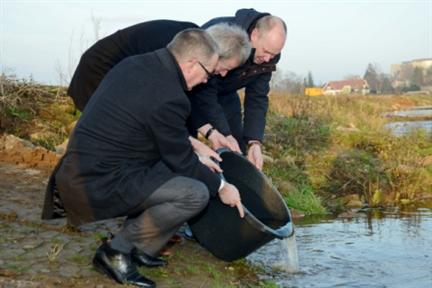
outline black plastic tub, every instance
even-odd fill
[[[261,172],[244,157],[237,153],[226,150],[220,150],[219,154],[223,160],[220,165],[223,170],[223,175],[227,181],[238,188],[245,212],[245,218],[240,218],[237,208],[233,208],[222,203],[218,197],[212,198],[207,207],[199,215],[188,222],[193,233],[200,244],[218,258],[227,261],[233,261],[246,256],[268,242],[276,238],[282,239],[290,236],[294,233],[294,229],[290,212],[280,194],[271,184],[267,177]]]

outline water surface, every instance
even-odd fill
[[[407,117],[427,117],[432,116],[432,107],[426,106],[422,107],[414,107],[411,109],[397,111],[386,113],[386,116],[390,116]]]
[[[432,107],[427,106],[423,107],[415,107],[411,109],[399,111],[390,112],[383,115],[390,117],[404,117],[414,119],[418,118],[417,120],[409,121],[405,121],[391,122],[385,125],[389,129],[396,135],[399,136],[405,135],[411,133],[413,130],[422,129],[426,131],[426,133],[432,134],[432,120],[419,120],[423,117],[432,117]]]
[[[432,287],[432,209],[420,209],[413,212],[406,212],[396,213],[373,210],[367,213],[359,213],[355,218],[345,219],[330,219],[317,221],[296,223],[296,232],[300,269],[299,273],[293,274],[275,271],[281,260],[281,254],[279,240],[273,241],[249,256],[248,260],[265,268],[264,278],[274,281],[281,287],[381,287],[428,288]]]
[[[426,131],[426,133],[432,134],[432,121],[428,120],[430,121],[407,121],[391,122],[386,124],[385,126],[391,130],[395,135],[400,136],[405,135],[413,131],[413,130],[422,129]]]

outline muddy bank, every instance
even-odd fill
[[[8,163],[18,165],[29,168],[35,168],[42,171],[46,174],[53,169],[61,155],[62,154],[50,151],[42,147],[33,145],[31,142],[24,140],[13,135],[4,134],[0,136],[0,163]]]
[[[87,225],[79,231],[70,228],[64,219],[48,221],[41,221],[40,216],[47,179],[46,171],[0,162],[0,287],[123,287],[96,272],[92,266],[91,262],[95,249],[100,245],[101,239],[107,231],[116,232],[120,227],[122,219],[118,219]],[[159,287],[236,287],[248,287],[261,285],[255,274],[255,270],[242,261],[227,263],[216,259],[195,242],[184,240],[171,248],[171,255],[167,259],[169,264],[167,268],[155,269],[142,269],[143,274],[155,280]],[[46,161],[46,167],[50,166],[52,162]]]

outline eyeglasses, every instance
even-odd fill
[[[214,74],[214,72],[209,72],[205,67],[199,60],[198,63],[200,65],[207,75],[207,78],[211,78]]]

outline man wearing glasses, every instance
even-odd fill
[[[186,91],[206,81],[216,69],[218,61],[218,45],[206,31],[199,29],[187,29],[178,33],[166,48],[127,58],[112,69],[104,78],[86,106],[70,138],[68,148],[55,176],[59,195],[64,205],[69,223],[75,226],[90,222],[123,216],[127,217],[122,229],[113,239],[102,244],[96,251],[93,262],[97,270],[120,283],[146,287],[155,287],[155,283],[138,272],[137,266],[161,266],[166,262],[156,256],[183,223],[199,213],[207,204],[210,197],[219,197],[222,203],[237,208],[241,218],[244,214],[238,190],[232,185],[223,181],[211,168],[201,162],[190,142],[186,123],[191,107]]]

